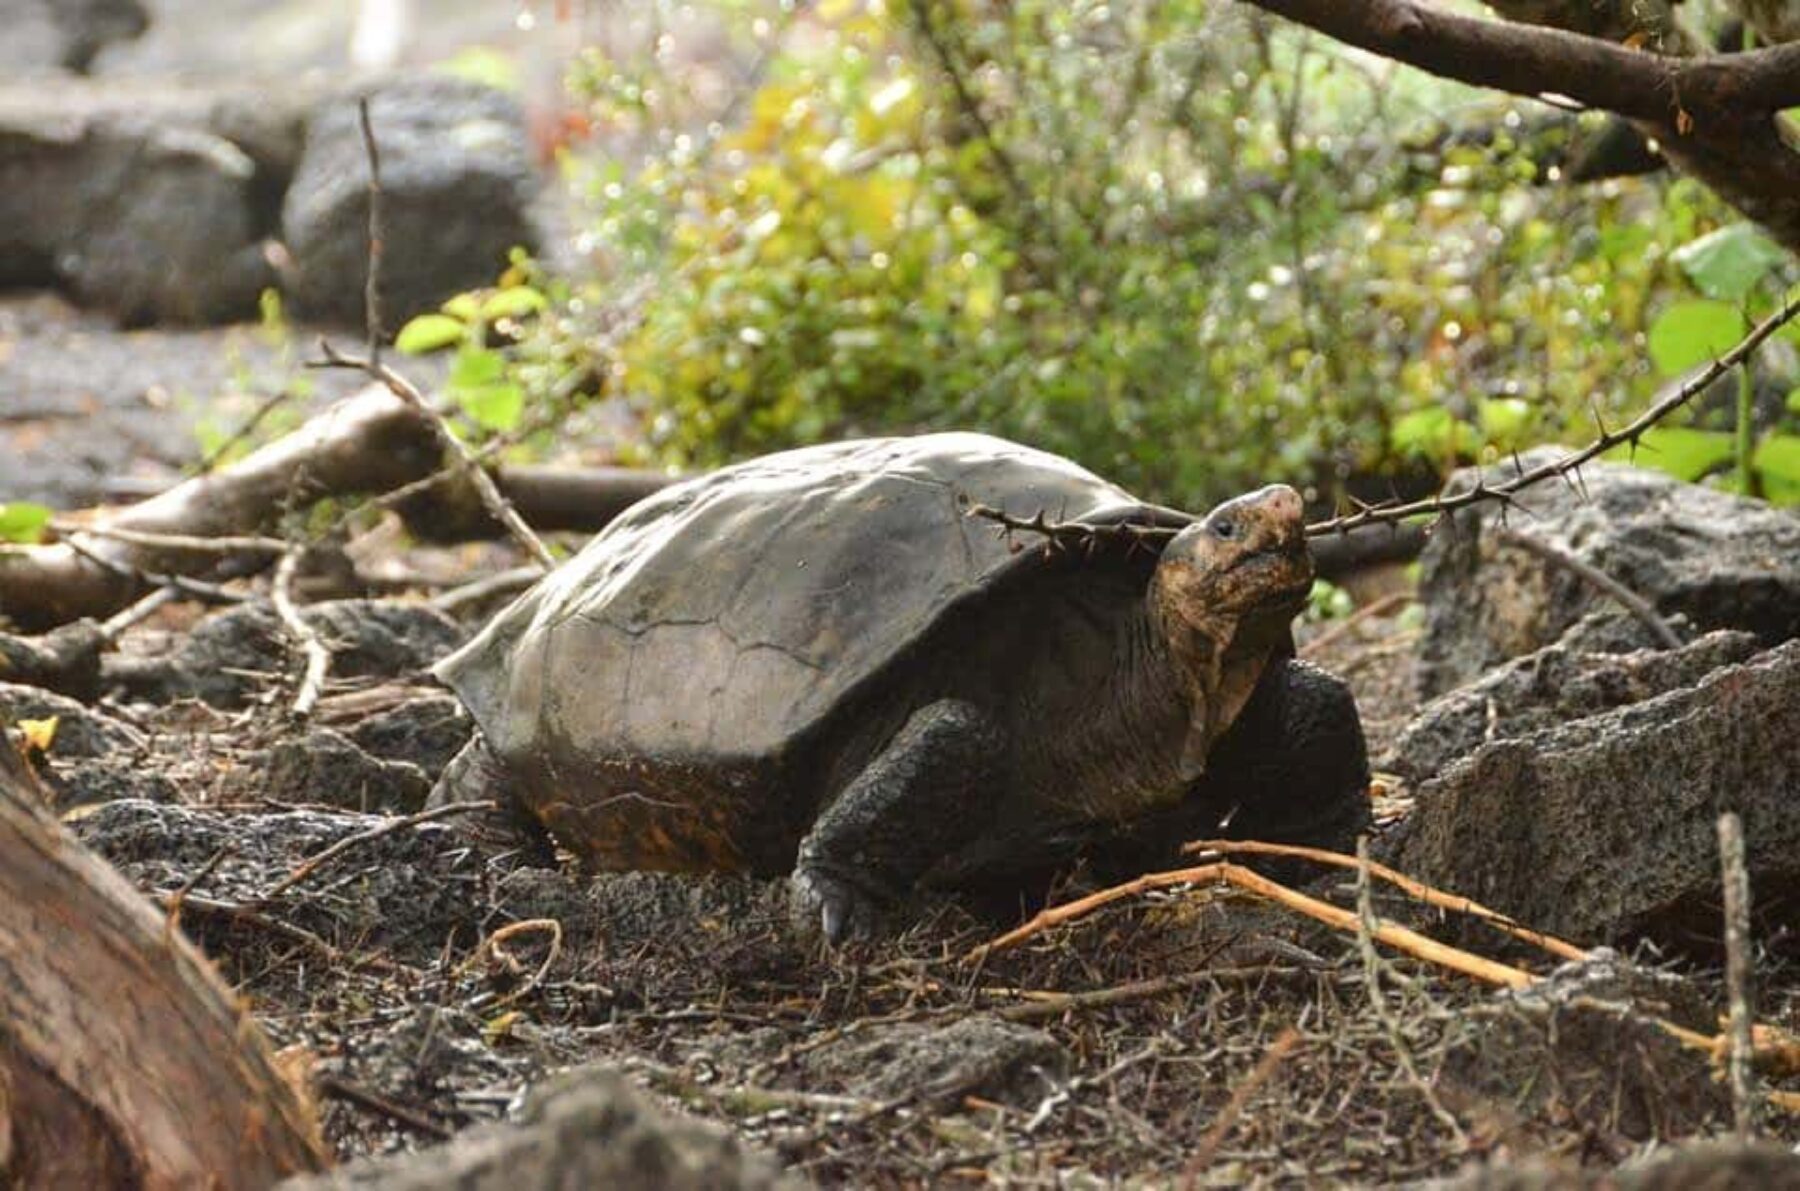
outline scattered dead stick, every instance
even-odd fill
[[[293,588],[300,561],[305,552],[303,546],[295,544],[283,554],[277,566],[271,590],[271,600],[278,617],[303,654],[305,664],[302,678],[291,707],[292,714],[299,719],[307,719],[319,699],[331,660],[331,652],[315,630],[302,617],[293,599]]]
[[[282,539],[255,535],[196,536],[187,534],[152,532],[94,522],[58,518],[51,521],[49,528],[64,536],[83,534],[168,551],[182,551],[206,554],[256,554],[279,556],[288,550],[289,544]]]
[[[1324,651],[1347,635],[1359,625],[1412,602],[1417,598],[1413,592],[1403,592],[1390,593],[1360,608],[1330,629],[1299,648],[1297,652],[1303,658],[1314,656]]]
[[[428,601],[430,607],[438,611],[454,615],[466,607],[497,596],[509,595],[530,585],[541,577],[542,572],[537,567],[515,567],[468,582],[438,593]]]
[[[298,944],[314,952],[334,966],[343,965],[348,969],[365,966],[385,970],[398,970],[398,966],[380,956],[355,956],[335,946],[313,932],[274,917],[247,905],[204,897],[188,893],[177,899],[174,894],[159,895],[155,900],[169,914],[193,911],[244,923]]]
[[[560,921],[551,917],[518,921],[497,929],[486,937],[457,969],[460,974],[484,955],[491,955],[515,973],[523,967],[503,946],[506,941],[521,934],[547,932],[550,936],[550,945],[546,956],[537,969],[522,985],[503,996],[486,1008],[490,1010],[508,1005],[526,996],[541,983],[560,956],[563,944],[564,932]]]
[[[1385,865],[1369,861],[1366,867],[1369,874],[1393,885],[1420,902],[1480,919],[1506,934],[1538,947],[1564,960],[1579,961],[1587,958],[1587,952],[1568,942],[1524,926],[1507,916],[1464,897],[1438,890]],[[1183,847],[1184,853],[1255,854],[1301,858],[1354,871],[1361,867],[1356,857],[1311,847],[1251,841],[1219,840],[1196,841]]]
[[[511,503],[499,490],[492,477],[480,464],[470,446],[452,432],[443,414],[408,380],[389,366],[374,359],[346,356],[321,337],[319,345],[324,361],[308,365],[348,368],[362,371],[384,385],[426,421],[442,447],[458,460],[462,473],[474,487],[488,513],[505,526],[509,533],[544,570],[552,570],[557,563],[542,541],[525,522]]]
[[[1191,868],[1149,874],[1062,905],[1046,909],[1025,924],[973,950],[965,958],[965,962],[978,962],[994,951],[1010,948],[1050,927],[1078,918],[1100,907],[1149,890],[1211,881],[1225,883],[1270,900],[1349,934],[1359,930],[1357,914],[1299,892],[1232,862],[1220,861]],[[1377,941],[1421,960],[1501,987],[1518,988],[1533,983],[1536,978],[1530,973],[1436,941],[1398,924],[1378,919],[1372,934]]]
[[[318,1081],[319,1092],[376,1113],[398,1124],[439,1141],[448,1141],[452,1135],[452,1131],[436,1123],[417,1110],[392,1100],[372,1091],[334,1076],[325,1076]]]
[[[1732,1100],[1734,1132],[1740,1142],[1752,1141],[1756,1132],[1757,1100],[1752,1062],[1754,1051],[1752,1032],[1753,1013],[1749,948],[1750,922],[1750,890],[1746,862],[1742,820],[1737,814],[1728,812],[1720,816],[1717,825],[1721,866],[1726,958],[1725,972],[1728,1002],[1726,1071]]]
[[[307,879],[321,867],[359,846],[426,822],[461,814],[495,810],[495,802],[484,800],[448,804],[390,820],[367,830],[344,838],[307,858],[286,877],[268,890],[252,899],[253,904],[265,904]]]
[[[1078,993],[1054,992],[1033,992],[1030,1002],[1003,1007],[995,1015],[1009,1021],[1026,1022],[1058,1017],[1068,1013],[1120,1006],[1213,983],[1317,977],[1318,973],[1299,967],[1254,966],[1197,970]]]
[[[1681,638],[1645,599],[1605,572],[1562,550],[1542,541],[1511,529],[1501,528],[1496,537],[1502,543],[1520,548],[1554,566],[1562,568],[1610,597],[1646,626],[1665,649],[1679,649],[1683,644]]]
[[[1389,1006],[1382,984],[1385,967],[1373,943],[1380,924],[1374,911],[1367,855],[1367,837],[1360,837],[1358,842],[1355,894],[1358,949],[1362,959],[1365,989],[1371,1008],[1383,1029],[1401,1072],[1435,1117],[1447,1130],[1459,1150],[1467,1150],[1468,1139],[1460,1123],[1442,1102],[1432,1085],[1421,1075],[1400,1021]]]
[[[1416,518],[1430,518],[1434,523],[1456,510],[1479,504],[1517,505],[1517,494],[1548,479],[1577,477],[1582,466],[1619,446],[1636,447],[1647,431],[1710,388],[1713,383],[1752,356],[1763,343],[1800,314],[1799,291],[1747,333],[1741,341],[1671,393],[1654,402],[1630,422],[1613,431],[1600,424],[1598,434],[1583,447],[1528,469],[1516,464],[1514,475],[1493,483],[1479,475],[1470,487],[1405,503],[1372,504],[1356,501],[1352,512],[1305,525],[1307,538],[1345,535],[1371,525],[1395,527]],[[996,509],[976,508],[969,513],[995,520],[1007,530],[1036,533],[1062,549],[1081,549],[1095,542],[1129,537],[1129,546],[1159,552],[1193,516],[1163,509],[1153,525],[1101,526],[1047,520],[1043,514],[1024,519]]]
[[[1301,1035],[1295,1027],[1289,1026],[1281,1032],[1245,1078],[1241,1081],[1200,1142],[1183,1171],[1182,1187],[1188,1191],[1196,1186],[1200,1174],[1210,1166],[1251,1099],[1274,1075],[1282,1063],[1300,1041]]]
[[[1160,1058],[1169,1046],[1160,1036],[1141,1049],[1118,1060],[1105,1069],[1091,1076],[1075,1076],[1043,1099],[1021,1128],[1027,1134],[1033,1134],[1049,1121],[1061,1106],[1071,1102],[1076,1095],[1090,1087],[1103,1086],[1132,1068]]]
[[[384,195],[379,148],[373,126],[369,96],[364,95],[358,98],[359,124],[369,172],[368,193],[367,254],[364,296],[367,354],[373,364],[380,366],[383,334],[380,298],[381,267],[385,249],[384,213],[383,208]]]

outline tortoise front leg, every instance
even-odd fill
[[[991,717],[969,702],[942,699],[914,711],[893,738],[825,809],[801,843],[792,882],[796,918],[802,922],[815,917],[827,940],[833,944],[872,931],[880,908],[901,898],[928,869],[982,830],[994,812],[993,795],[1002,765],[1003,735]]]
[[[1284,659],[1271,662],[1249,704],[1209,758],[1209,776],[1219,787],[1208,794],[1211,800],[1236,806],[1224,832],[1228,837],[1307,845],[1345,852],[1354,851],[1356,839],[1370,824],[1369,771],[1365,742],[1353,695],[1342,680],[1302,661]]]

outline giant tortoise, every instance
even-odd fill
[[[1171,858],[1177,841],[1226,826],[1235,835],[1343,846],[1367,820],[1367,762],[1355,705],[1342,683],[1294,659],[1290,625],[1314,578],[1296,491],[1276,485],[1230,500],[1198,519],[1144,503],[1067,460],[982,434],[948,433],[813,446],[753,460],[671,487],[633,507],[436,668],[471,712],[479,731],[439,782],[436,800],[499,795],[526,809],[558,842],[595,868],[791,873],[796,909],[834,941],[865,930],[915,885],[976,886],[1068,860],[1088,849]],[[969,512],[979,504],[1096,526],[1183,526],[1159,551],[1128,532],[1095,535],[1088,550],[1053,551],[1003,536]]]

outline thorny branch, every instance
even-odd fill
[[[1410,502],[1375,505],[1358,502],[1355,512],[1308,524],[1304,532],[1311,538],[1345,534],[1372,525],[1394,525],[1421,517],[1431,517],[1433,526],[1455,510],[1483,503],[1515,504],[1518,493],[1548,479],[1578,477],[1580,467],[1620,445],[1637,448],[1646,432],[1709,388],[1713,383],[1749,358],[1772,335],[1800,315],[1799,290],[1778,309],[1761,321],[1736,345],[1674,391],[1652,404],[1632,421],[1613,431],[1600,424],[1600,433],[1584,447],[1526,470],[1515,460],[1516,474],[1495,484],[1480,476],[1467,488]],[[1050,551],[1091,550],[1110,544],[1158,552],[1181,531],[1178,526],[1131,524],[1100,525],[1049,520],[1041,510],[1029,519],[976,503],[965,514],[995,522],[1004,536],[1023,531],[1043,537]]]

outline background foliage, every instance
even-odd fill
[[[578,393],[623,396],[641,420],[638,455],[685,468],[842,435],[942,427],[982,428],[1068,454],[1153,499],[1193,506],[1275,477],[1310,484],[1325,499],[1347,486],[1426,481],[1457,461],[1548,439],[1577,439],[1723,347],[1795,277],[1792,261],[1698,186],[1666,177],[1570,187],[1557,180],[1569,142],[1599,125],[1427,78],[1236,6],[1191,0],[1018,0],[1005,4],[905,1],[732,9],[730,28],[748,75],[723,107],[655,38],[643,55],[591,52],[573,82],[596,127],[642,156],[572,165],[590,208],[584,240],[602,266],[595,281],[561,289],[502,361],[486,361],[487,335],[450,334],[471,385],[489,393],[475,420],[495,431]],[[1691,478],[1714,472],[1784,497],[1800,496],[1791,346],[1763,387],[1722,394],[1693,427],[1662,430],[1650,459]]]

